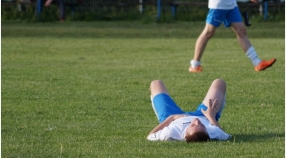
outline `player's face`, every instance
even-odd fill
[[[206,128],[198,118],[195,118],[190,124],[187,128],[186,133],[186,135],[191,135],[196,132],[207,132],[206,129]]]

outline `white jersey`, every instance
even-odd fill
[[[236,0],[209,0],[208,3],[208,8],[213,9],[220,9],[227,10],[235,8],[237,5],[237,4]]]
[[[170,125],[164,128],[163,129],[149,135],[147,139],[152,141],[163,140],[174,140],[185,141],[185,136],[186,130],[189,125],[193,119],[198,118],[204,125],[205,126],[211,140],[226,140],[230,138],[232,136],[226,133],[218,127],[214,125],[210,124],[206,117],[196,116],[186,116],[177,119],[171,122]]]

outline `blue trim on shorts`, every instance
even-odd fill
[[[209,11],[206,19],[206,23],[210,24],[216,27],[219,27],[222,22],[224,23],[225,27],[230,27],[232,23],[237,22],[242,22],[242,19],[238,7],[236,7],[234,8],[229,10],[215,9],[209,9]]]
[[[164,93],[160,93],[155,96],[152,101],[153,101],[153,105],[155,112],[156,113],[158,117],[158,121],[161,123],[171,115],[178,114],[188,114],[194,116],[203,116],[204,118],[204,114],[200,111],[202,110],[200,109],[207,110],[207,106],[206,106],[202,103],[197,107],[196,111],[192,111],[188,112],[183,111],[174,101],[169,95]],[[218,121],[221,115],[223,108],[216,114],[215,119]]]
[[[203,113],[201,111],[202,109],[206,111],[208,108],[209,107],[205,106],[202,102],[201,104],[199,104],[196,110],[197,111],[185,112],[188,114],[194,116],[201,116],[205,117]],[[218,121],[221,115],[222,109],[216,114],[215,118],[216,120],[217,121]]]

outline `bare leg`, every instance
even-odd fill
[[[240,45],[244,52],[248,52],[246,51],[252,46],[247,36],[247,33],[246,28],[243,23],[239,22],[235,23],[232,23],[231,26],[234,32],[235,32]]]
[[[151,82],[150,86],[151,96],[152,98],[158,94],[163,93],[170,95],[169,94],[166,88],[166,87],[162,81],[158,80],[155,80]]]
[[[203,31],[198,38],[196,42],[195,49],[195,51],[193,60],[197,61],[201,61],[200,60],[205,49],[209,39],[214,35],[216,29],[217,28],[212,25],[207,23],[206,23],[205,27]]]
[[[170,116],[176,114],[182,114],[185,112],[181,110],[172,99],[165,96],[161,97],[160,101],[154,102],[154,97],[159,94],[165,94],[169,96],[167,89],[163,82],[159,80],[153,80],[150,85],[151,97],[151,101],[153,109],[157,117],[159,122],[161,123],[165,120]]]
[[[208,108],[209,104],[209,100],[211,99],[212,101],[210,102],[212,102],[216,99],[217,99],[218,105],[218,106],[222,106],[224,99],[224,98],[226,91],[226,82],[225,84],[224,80],[220,79],[217,79],[213,81],[203,101],[203,104],[207,106]]]

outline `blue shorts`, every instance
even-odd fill
[[[164,93],[160,93],[153,98],[152,103],[153,108],[155,113],[157,117],[159,122],[161,123],[167,118],[171,115],[178,114],[188,114],[194,116],[204,116],[204,115],[201,111],[201,109],[207,110],[207,107],[202,103],[197,107],[196,111],[185,112],[179,107],[177,105],[170,96]],[[221,115],[221,113],[224,107],[225,103],[224,104],[221,109],[216,115],[215,119],[218,121]]]
[[[214,9],[210,9],[208,14],[207,16],[206,23],[210,24],[216,27],[219,27],[222,22],[224,22],[225,27],[230,27],[230,25],[234,22],[242,22],[242,19],[238,7],[236,7],[230,10]]]

